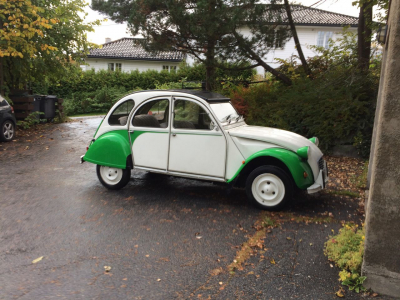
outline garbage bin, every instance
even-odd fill
[[[42,104],[44,96],[40,95],[35,95],[34,98],[33,104],[33,108],[32,112],[42,112]],[[38,115],[37,118],[38,120],[43,117],[40,115]]]
[[[54,119],[56,112],[55,114],[56,107],[55,109],[55,104],[57,100],[57,97],[53,95],[47,95],[49,96],[44,96],[42,99],[41,111],[45,114],[41,116],[43,117],[42,118],[50,120]]]

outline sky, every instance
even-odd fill
[[[132,35],[128,32],[126,24],[117,24],[109,20],[102,23],[102,25],[94,27],[95,32],[88,32],[88,40],[93,43],[100,44],[105,43],[105,38],[111,38],[111,40],[116,40],[125,37],[132,37]],[[313,5],[314,8],[330,11],[347,15],[358,17],[359,11],[357,7],[352,6],[352,0],[296,0],[295,3],[304,5],[309,6]],[[98,19],[103,19],[107,17],[95,11],[93,11],[88,6],[85,10],[88,14],[86,21],[92,21]],[[87,2],[90,4],[90,1]]]

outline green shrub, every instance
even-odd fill
[[[364,291],[365,289],[362,284],[366,278],[360,275],[364,251],[364,241],[365,235],[364,228],[359,229],[357,225],[346,225],[339,230],[339,234],[329,237],[329,240],[325,244],[325,254],[329,260],[334,262],[336,266],[340,268],[339,279],[342,283],[344,285],[348,286],[350,290],[354,290],[358,293],[360,291]]]

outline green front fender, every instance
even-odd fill
[[[232,182],[236,178],[249,162],[259,157],[272,157],[277,159],[284,163],[289,170],[292,176],[297,187],[301,189],[306,189],[314,183],[313,174],[311,169],[308,163],[302,159],[295,153],[289,150],[280,148],[270,148],[259,151],[248,157],[235,174],[231,179],[227,180],[228,183]],[[304,179],[304,171],[309,175]]]
[[[123,169],[127,168],[127,158],[131,153],[131,149],[127,130],[117,130],[109,132],[102,135],[93,142],[91,144],[88,150],[84,156],[82,160],[96,164]]]

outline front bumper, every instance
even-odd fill
[[[325,188],[326,184],[328,181],[328,170],[326,161],[321,158],[320,162],[319,160],[319,164],[320,170],[319,175],[314,184],[307,188],[307,192],[310,194],[315,193]]]

